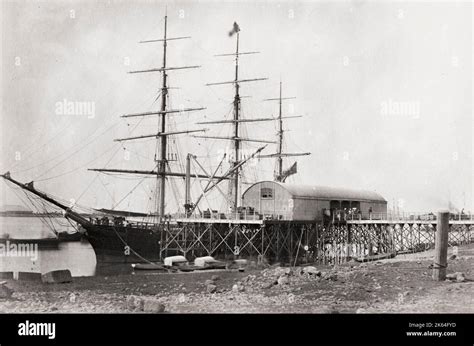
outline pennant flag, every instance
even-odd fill
[[[229,31],[229,35],[230,37],[234,35],[236,33],[240,31],[240,29],[239,25],[235,22],[234,21],[233,27],[231,31]]]
[[[296,174],[297,172],[297,162],[295,162],[285,173],[288,175]]]
[[[285,182],[286,179],[290,176],[297,173],[297,162],[295,162],[291,167],[286,170],[282,172],[282,175],[277,177],[277,181]]]

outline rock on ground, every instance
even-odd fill
[[[262,286],[262,289],[269,289],[275,285],[275,282],[266,282],[268,283],[264,283]]]
[[[157,313],[161,313],[165,312],[165,305],[158,301],[153,299],[146,299],[145,301],[144,299],[143,310],[144,312]]]
[[[51,284],[56,283],[68,283],[72,282],[72,278],[71,273],[69,270],[58,270],[54,271],[51,271],[44,274],[42,274],[42,282]]]
[[[232,286],[232,290],[234,293],[241,292],[245,291],[245,288],[240,284],[235,284]]]
[[[456,273],[451,273],[446,275],[446,279],[448,280],[460,282],[464,282],[466,280],[465,275],[464,273],[460,272],[454,272]]]
[[[289,284],[289,280],[287,276],[286,276],[283,275],[279,277],[277,281],[278,283],[278,285],[285,285]]]
[[[144,307],[144,302],[142,298],[134,296],[128,296],[126,299],[127,308],[130,310],[135,311],[143,311]]]
[[[214,293],[216,291],[217,287],[216,285],[212,284],[208,284],[206,287],[207,294],[208,293]]]
[[[8,299],[12,296],[13,292],[13,291],[10,287],[6,286],[6,282],[0,282],[0,299]]]
[[[275,268],[269,268],[262,271],[262,275],[266,277],[279,277],[283,275],[290,276],[293,274],[291,268],[287,267],[277,267]]]
[[[312,266],[308,266],[303,268],[303,273],[307,273],[313,275],[321,276],[321,271],[319,271],[316,267]]]

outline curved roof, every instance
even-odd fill
[[[279,185],[288,191],[292,196],[296,197],[324,199],[347,200],[363,200],[385,202],[387,201],[379,194],[372,191],[333,187],[323,186],[304,185],[283,183],[271,181],[262,181],[254,184],[245,191],[244,194],[251,188],[256,185],[265,182],[270,182]]]

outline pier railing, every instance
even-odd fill
[[[436,214],[429,212],[409,212],[387,213],[349,213],[342,211],[334,211],[331,217],[333,222],[344,221],[373,221],[408,222],[417,222],[415,221],[425,222],[436,221]],[[292,213],[287,213],[263,214],[253,211],[244,210],[237,212],[230,212],[226,213],[215,211],[209,211],[187,215],[183,213],[176,214],[176,218],[181,219],[200,220],[204,219],[215,220],[292,220]],[[450,221],[474,221],[474,214],[470,213],[450,213]]]
[[[436,221],[436,214],[432,213],[406,212],[402,212],[398,213],[341,213],[338,220],[337,214],[333,214],[333,221],[344,220],[344,221],[369,220],[397,221]],[[474,214],[470,213],[450,213],[450,221],[474,221]]]
[[[179,219],[200,220],[204,219],[215,220],[252,220],[256,221],[265,219],[264,215],[259,214],[255,212],[247,212],[247,211],[223,213],[223,212],[212,211],[210,212],[198,213],[194,213],[190,215],[183,213],[176,214],[176,218]]]
[[[231,212],[206,211],[199,213],[194,213],[190,215],[183,213],[176,214],[175,217],[179,219],[200,220],[204,219],[215,220],[246,220],[250,221],[265,220],[292,220],[292,213],[289,212],[285,213],[260,213],[254,210],[242,209],[244,210]]]
[[[176,219],[199,220],[228,221],[250,221],[273,220],[292,220],[292,213],[259,213],[253,210],[244,209],[233,212],[205,211],[198,213],[189,214],[181,213],[174,214],[167,217],[169,220]],[[400,222],[432,222],[436,221],[436,214],[429,212],[422,213],[418,212],[376,213],[350,213],[343,211],[334,210],[330,217],[325,216],[325,220],[332,220],[333,223],[348,221],[377,221]],[[151,221],[147,222],[145,220],[139,221],[126,220],[123,218],[104,217],[102,218],[90,218],[91,222],[98,225],[105,225],[124,226],[148,229],[152,229],[156,226],[156,222]],[[461,221],[474,222],[474,213],[450,213],[450,221]]]

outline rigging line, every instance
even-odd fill
[[[10,186],[10,187],[14,193],[23,204],[27,207],[33,212],[34,212],[34,205],[31,205],[24,200],[21,196],[21,195],[16,192],[19,191],[20,191],[24,193],[24,190],[22,189],[10,182],[7,182],[7,185]]]
[[[123,200],[124,199],[134,191],[138,185],[139,185],[148,177],[144,176],[138,183],[137,186],[134,187],[125,197],[112,207],[112,209],[115,209]],[[138,160],[140,165],[141,165],[141,162],[139,157],[138,156],[140,155],[137,155]],[[151,197],[148,194],[147,192],[148,197]],[[132,179],[135,180],[137,179]],[[110,193],[109,194],[110,196]]]
[[[44,218],[40,215],[38,215],[39,218],[42,223],[48,228],[50,228],[51,231],[53,231],[53,233],[57,234],[57,233],[54,227],[51,227]],[[22,190],[21,190],[29,201],[34,209],[39,209],[29,196],[26,191]],[[23,202],[24,203],[25,203],[21,198],[20,198]],[[17,196],[19,197],[18,194]]]
[[[100,172],[97,172],[95,177],[94,178],[91,182],[77,199],[76,202],[80,200],[88,189],[90,188],[100,174]],[[121,148],[122,147],[118,147],[116,151],[113,154],[109,160],[106,164],[106,166],[110,163],[115,156]]]
[[[52,219],[52,218],[45,216],[45,221],[47,224],[48,220],[49,220],[51,224],[51,227],[56,234],[57,232],[56,227],[55,229]],[[39,203],[40,202],[42,204],[43,208],[46,212],[46,213],[50,213],[49,212],[47,208],[46,203],[45,201],[40,199]],[[42,218],[42,216],[39,217]]]
[[[173,141],[173,145],[175,146],[176,156],[177,157],[176,166],[179,167],[179,171],[182,172],[184,171],[184,164],[182,155],[179,153],[182,153],[182,147],[181,143],[178,139],[174,138]],[[178,129],[176,124],[177,123],[173,122],[173,127],[176,131]],[[171,167],[168,168],[171,170]]]
[[[29,171],[41,166],[45,164],[53,161],[57,159],[65,154],[76,146],[75,144],[74,146],[68,149],[62,153],[58,155],[35,166],[26,169],[13,172],[11,173],[17,173]],[[89,142],[87,143],[82,147],[74,152],[58,163],[54,166],[44,172],[44,173],[36,178],[40,178],[53,169],[65,161],[69,159],[70,159],[70,157],[83,149],[100,137],[100,135]],[[117,125],[115,124],[110,127],[103,133],[105,133],[115,126]]]
[[[139,258],[143,261],[148,263],[151,264],[156,264],[152,262],[143,257],[134,250],[120,235],[117,231],[114,225],[112,228],[117,236],[124,245]]]
[[[29,171],[45,164],[53,161],[66,154],[71,150],[75,148],[79,143],[77,144],[73,144],[72,146],[56,156],[39,164],[29,168],[22,170],[11,172],[14,173],[19,173]],[[81,140],[80,142],[85,141],[94,136],[94,134],[101,128],[97,127],[92,134]],[[112,128],[118,124],[116,123],[111,125],[106,131],[91,141],[94,141],[102,135]],[[84,147],[91,143],[91,142],[87,143],[86,143]],[[75,153],[71,154],[74,155]]]
[[[24,193],[24,191],[23,190],[12,183],[11,182],[7,182],[7,185],[10,186],[10,187],[19,200],[27,207],[33,212],[34,210],[34,205],[29,206],[31,202],[29,203],[25,201],[17,191],[20,191]]]
[[[154,105],[158,100],[161,96],[162,94],[162,90],[159,90],[155,99],[150,106],[150,107]]]
[[[16,173],[28,171],[35,168],[39,166],[40,165],[33,167],[32,167],[28,169],[24,170],[17,171],[13,171],[12,173]],[[35,152],[40,148],[44,146],[51,141],[57,136],[55,134],[52,139],[48,140],[48,142],[43,145],[36,150],[33,152]],[[73,124],[71,122],[68,126],[57,133],[57,135],[61,134],[65,129],[69,127],[69,126]],[[152,30],[150,30],[150,32],[158,27],[158,23],[157,25],[156,23]],[[59,155],[57,156],[61,156],[71,149],[67,149],[66,151]],[[100,128],[98,126],[91,136]],[[20,162],[19,160],[13,167],[16,167]],[[31,153],[26,157],[31,157],[32,153]],[[33,145],[29,147],[31,148],[34,144]],[[45,163],[47,162],[43,162],[43,164]],[[25,150],[28,151],[29,149]],[[125,47],[125,45],[122,46]],[[107,94],[108,95],[110,92]],[[46,161],[49,162],[51,161]]]
[[[68,219],[65,219],[63,223],[62,220],[62,218],[58,220],[55,219],[57,218],[54,219],[56,223],[57,224],[62,227],[68,227]]]
[[[228,100],[221,97],[217,95],[217,94],[214,89],[214,88],[211,87],[209,88],[214,95],[218,101],[223,103],[228,104],[229,102]]]
[[[206,146],[205,151],[206,149],[207,161],[208,165],[210,165],[210,152],[215,150],[214,149],[214,148],[217,144],[218,146],[217,141],[211,141],[211,145]],[[230,127],[223,126],[219,126],[217,134],[218,136],[222,134],[223,130],[224,132],[227,127],[228,132],[227,135],[230,135],[228,134],[232,132],[231,131]],[[224,119],[226,119],[230,116],[233,111],[233,105],[229,105],[227,113],[224,117]],[[220,156],[219,152],[216,156]],[[226,150],[225,147],[224,150]]]
[[[16,171],[12,171],[12,173],[19,173],[29,171],[41,166],[45,164],[53,161],[66,154],[71,150],[75,148],[80,142],[84,142],[93,137],[96,133],[98,131],[102,128],[100,127],[96,127],[92,134],[89,135],[84,138],[77,144],[72,145],[72,146],[56,156],[39,164],[23,170]],[[91,140],[94,141],[105,133],[112,128],[118,124],[118,122],[116,122],[110,125],[112,126],[108,128],[95,139]],[[86,147],[90,142],[85,144]],[[107,124],[102,124],[103,127]],[[139,102],[142,103],[143,101]],[[74,155],[75,153],[71,154]],[[29,157],[32,155],[28,156]]]
[[[179,213],[181,209],[181,204],[179,202],[179,197],[181,196],[178,196],[176,187],[176,180],[170,180],[171,189],[177,206],[177,212]]]
[[[171,188],[171,190],[175,199],[176,205],[177,205],[178,213],[181,209],[179,199],[180,196],[177,195],[178,191],[177,187],[176,180],[171,179],[170,181],[169,179],[169,184]],[[168,162],[168,168],[171,172],[171,168]]]
[[[79,228],[74,224],[67,218],[66,219],[70,225],[71,225],[74,230],[76,230],[76,232],[79,232]]]
[[[103,132],[98,136],[87,143],[80,148],[75,151],[67,157],[62,160],[52,167],[44,172],[44,173],[37,177],[35,178],[38,179],[42,177],[48,172],[55,168],[64,162],[70,159],[71,157],[72,156],[81,151],[91,144],[103,135],[109,131],[117,125],[117,123],[115,123]]]
[[[155,32],[159,30],[161,31],[161,28],[163,24],[164,18],[165,17],[160,17],[160,20],[156,22],[154,22],[153,27],[150,28],[145,35],[143,35],[142,39],[145,40],[147,40],[151,32]],[[140,43],[137,43],[137,45],[140,45]],[[124,46],[125,48],[125,45]]]
[[[135,185],[133,189],[126,194],[121,200],[114,205],[112,206],[112,210],[113,210],[125,200],[130,194],[134,192],[134,190],[140,186],[140,184],[146,179],[144,178],[143,178]]]
[[[54,195],[50,193],[48,193],[48,197],[49,196],[53,199],[54,199],[59,202],[63,204],[67,205],[71,203],[71,201]],[[78,207],[82,207],[83,209],[87,209],[82,206],[78,204],[75,205]],[[40,196],[35,198],[41,200]]]
[[[110,192],[106,186],[108,184],[105,184],[100,176],[100,173],[98,176],[99,180],[108,194],[112,201],[114,200],[114,198],[112,194]]]
[[[37,142],[33,142],[28,149],[24,150],[25,156],[21,159],[24,160],[30,157],[48,144],[55,139],[60,135],[74,123],[70,122],[66,125],[66,126],[59,131],[51,138],[45,143],[39,147],[34,144]],[[13,169],[18,165],[19,165],[21,161],[19,159],[11,168]],[[30,152],[29,152],[31,148],[37,148]]]
[[[110,151],[116,146],[114,145],[110,147],[105,151],[101,154],[95,158],[82,165],[71,170],[58,175],[42,179],[38,180],[35,180],[35,182],[38,182],[45,181],[53,179],[64,176],[68,174],[72,173],[86,166],[95,161],[103,156]]]
[[[140,167],[142,167],[142,163],[140,159],[140,157],[146,158],[148,161],[148,158],[138,153],[138,151],[132,151],[128,149],[127,149],[124,147],[125,150],[128,150],[132,152],[136,155],[139,166]],[[133,129],[134,130],[136,127]]]
[[[136,150],[126,149],[135,155],[138,159],[140,158],[149,161],[153,160],[153,157],[143,155],[138,151]],[[153,139],[149,140],[151,141],[155,140]],[[138,163],[141,164],[141,162]],[[149,141],[144,141],[147,142]]]
[[[146,206],[146,210],[148,210],[150,199],[151,201],[152,197],[151,193],[153,193],[153,191],[151,190],[149,185],[146,186],[142,185],[141,186],[142,188],[148,198],[148,201]]]
[[[38,177],[36,179],[40,178],[45,175],[45,174],[58,166],[80,151],[82,150],[109,131],[115,127],[119,123],[114,123],[108,128],[104,131],[98,136],[90,141],[80,148],[74,152],[68,157],[59,162],[48,170]],[[115,144],[113,145],[118,145],[118,148],[107,163],[108,164],[114,157],[120,149],[121,148],[120,144]],[[100,158],[106,152],[107,152],[113,148],[113,146],[112,147],[99,156]],[[140,124],[142,120],[135,125],[135,128]],[[82,193],[81,196],[82,198]]]
[[[92,185],[100,174],[99,171],[91,182],[77,199],[76,202],[80,200],[85,193]],[[113,154],[110,159],[109,159],[105,165],[107,166],[112,160],[118,152],[122,147],[120,145],[115,152]],[[137,125],[138,127],[138,124]]]

